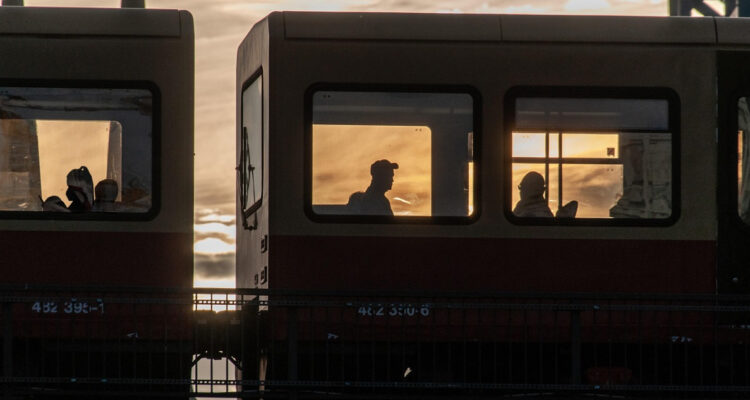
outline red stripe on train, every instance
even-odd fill
[[[2,259],[0,263],[4,283],[18,283],[85,286],[91,285],[153,286],[160,287],[193,287],[193,233],[116,232],[47,232],[1,231],[0,236],[0,252]]]
[[[715,293],[716,241],[524,239],[377,237],[273,236],[270,241],[269,266],[269,288],[361,290],[432,290],[550,292],[578,292],[611,293],[615,292],[666,293]]]

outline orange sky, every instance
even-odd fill
[[[107,170],[107,159],[110,121],[37,121],[37,136],[38,140],[42,199],[55,195],[67,202],[65,194],[68,186],[66,177],[70,169],[86,166],[91,174],[94,184],[106,178]],[[67,148],[64,153],[56,150],[61,143],[70,143],[70,142],[78,144]]]
[[[431,133],[429,127],[395,126],[315,125],[313,131],[313,204],[346,204],[352,192],[365,190],[371,182],[370,167],[372,162],[383,159],[399,164],[399,169],[394,171],[394,182],[392,190],[386,193],[395,215],[427,216],[431,214]]]

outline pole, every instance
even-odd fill
[[[750,0],[739,0],[738,7],[738,16],[741,17],[750,17]]]
[[[13,378],[13,321],[12,312],[13,304],[9,302],[2,303],[3,326],[2,333],[3,337],[2,352],[3,352],[2,359],[2,365],[3,371],[2,376],[5,378]],[[9,385],[0,390],[3,392],[10,389]],[[3,398],[8,398],[10,397],[3,396]]]
[[[570,315],[571,319],[570,333],[571,337],[571,383],[577,385],[581,384],[582,380],[581,373],[581,352],[582,348],[581,339],[581,319],[580,310],[573,310]]]
[[[121,0],[121,8],[145,8],[145,0]]]

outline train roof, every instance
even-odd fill
[[[504,15],[476,14],[365,13],[313,12],[276,12],[267,17],[271,24],[283,24],[284,38],[289,39],[338,40],[377,40],[392,41],[407,40],[430,41],[507,42],[562,42],[719,45],[741,45],[750,44],[750,19],[736,18],[721,18],[601,16]]]
[[[0,34],[9,35],[52,35],[113,36],[172,37],[180,37],[183,29],[181,18],[181,14],[189,14],[185,11],[145,9],[89,8],[53,8],[31,7],[0,7]],[[189,28],[192,33],[192,24]]]

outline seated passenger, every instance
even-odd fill
[[[111,179],[104,179],[97,184],[95,188],[95,201],[92,210],[102,212],[115,212],[115,201],[117,197],[119,189],[116,181]]]
[[[544,217],[551,218],[553,215],[544,197],[545,189],[545,181],[541,174],[533,171],[526,174],[519,185],[520,199],[513,210],[514,214],[519,217]]]
[[[42,210],[46,212],[70,212],[62,200],[57,196],[50,196],[42,202]]]
[[[363,192],[356,192],[351,195],[347,204],[348,213],[352,214],[369,215],[381,215],[394,216],[389,201],[385,196],[385,192],[392,189],[394,174],[394,170],[399,168],[397,164],[384,159],[374,162],[371,166],[370,171],[372,178],[370,186]]]
[[[93,203],[93,181],[88,169],[84,166],[79,167],[81,168],[71,170],[67,176],[67,180],[68,188],[66,192],[66,196],[71,202],[68,208],[71,212],[82,212],[91,210]]]

